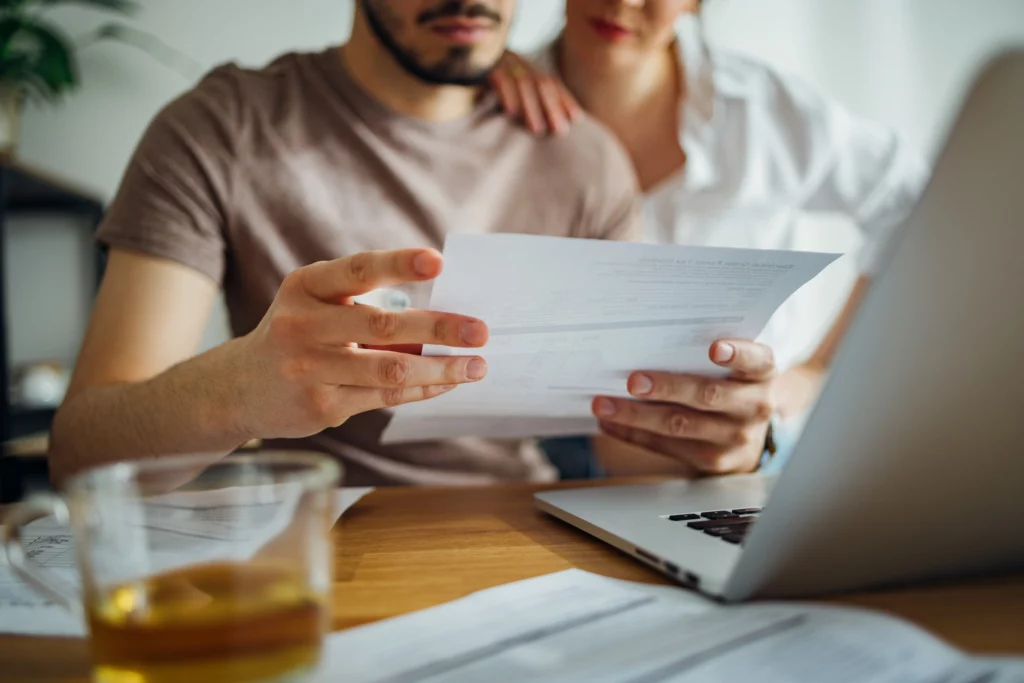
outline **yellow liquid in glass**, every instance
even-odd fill
[[[94,667],[94,681],[101,683],[268,683],[303,681],[316,670],[328,618],[323,598],[311,594],[303,579],[279,569],[245,564],[221,563],[190,567],[122,585],[91,601],[89,620]]]

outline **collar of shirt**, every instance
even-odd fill
[[[684,76],[685,92],[680,109],[680,143],[686,156],[686,171],[682,180],[688,190],[693,191],[715,185],[719,178],[719,170],[708,152],[713,146],[711,142],[714,135],[717,92],[713,63],[703,32],[703,27],[699,15],[685,14],[677,21],[675,49]]]
[[[824,93],[797,78],[777,72],[757,60],[734,53],[708,49],[699,16],[686,15],[677,22],[674,47],[683,70],[686,92],[679,108],[681,146],[687,156],[685,172],[671,176],[647,193],[647,228],[654,241],[763,248],[795,248],[797,217],[804,214],[838,214],[853,221],[867,240],[859,256],[863,271],[871,273],[890,232],[905,219],[929,175],[927,164],[888,127],[857,116]],[[541,68],[557,75],[556,40],[540,49],[531,59]]]

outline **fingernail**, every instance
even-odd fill
[[[471,380],[480,380],[486,376],[488,367],[486,361],[479,358],[474,358],[467,365],[467,377]]]
[[[615,405],[611,400],[604,398],[598,398],[595,402],[594,408],[597,415],[601,417],[610,417],[614,415],[616,411]]]
[[[434,274],[436,270],[436,258],[431,252],[424,252],[417,255],[413,261],[413,267],[415,272],[420,276],[429,276]]]
[[[457,385],[440,385],[435,387],[438,392],[443,393],[448,392],[456,388]]]
[[[630,393],[637,396],[645,396],[651,393],[654,387],[654,381],[648,376],[643,374],[633,375],[630,388]]]
[[[463,342],[470,345],[479,345],[485,343],[487,338],[487,328],[483,323],[476,321],[463,323],[460,333]]]
[[[732,361],[735,355],[735,347],[731,344],[723,342],[719,342],[713,350],[712,360],[717,363],[723,364]]]

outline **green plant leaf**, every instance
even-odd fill
[[[133,14],[139,7],[138,3],[133,0],[33,0],[41,6],[46,7],[51,7],[57,5],[71,5],[73,4],[91,6],[97,8],[117,12],[124,14]],[[17,5],[26,0],[13,0]],[[5,0],[7,2],[11,2],[12,0]]]
[[[22,23],[19,19],[10,17],[5,17],[0,20],[0,63],[6,58],[10,51],[13,38],[22,27]]]
[[[16,10],[32,0],[0,0],[0,12],[6,12]]]
[[[18,34],[23,30],[23,22],[17,17],[4,17],[0,22],[0,85],[7,89],[24,90],[33,68],[33,55],[23,51],[18,51]],[[27,47],[22,43],[22,48]]]
[[[32,65],[32,60],[30,56],[25,54],[12,54],[0,61],[0,80],[5,80],[16,75],[25,73],[31,69]]]
[[[22,19],[18,30],[11,33],[0,68],[6,73],[3,79],[9,86],[36,91],[47,97],[56,97],[77,85],[78,79],[70,41],[57,26],[38,20]]]

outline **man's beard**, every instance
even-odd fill
[[[447,56],[438,63],[432,65],[424,64],[417,53],[400,45],[395,36],[393,28],[399,20],[386,16],[387,10],[371,0],[362,0],[362,7],[371,31],[399,64],[414,77],[426,83],[441,85],[477,86],[484,85],[497,62],[481,67],[470,64],[473,50],[471,46],[455,46],[449,49]],[[436,8],[425,11],[417,17],[417,23],[422,24],[442,18],[455,17],[477,18],[484,17],[492,19],[498,27],[502,22],[501,17],[490,8],[480,3],[467,4],[461,0],[449,0]]]

